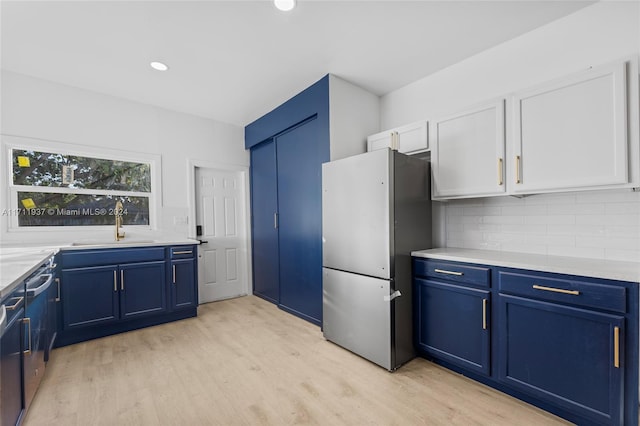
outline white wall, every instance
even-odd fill
[[[380,101],[378,96],[333,75],[329,75],[330,119],[330,157],[331,161],[366,152],[366,136],[379,131],[379,121]]]
[[[78,145],[88,148],[104,148],[161,155],[162,165],[162,207],[159,215],[158,228],[159,232],[169,232],[186,237],[188,233],[187,225],[174,225],[174,218],[185,219],[188,214],[188,193],[187,189],[188,159],[208,160],[213,163],[249,166],[248,152],[244,148],[244,133],[241,127],[176,112],[93,92],[58,84],[3,70],[1,76],[1,109],[0,134]],[[69,232],[40,233],[8,232],[6,217],[0,217],[1,227],[0,235],[3,242],[65,238],[70,240]],[[7,208],[6,187],[0,197],[0,210]],[[2,150],[1,173],[5,173],[6,153]],[[74,234],[72,238],[81,238],[80,234]]]
[[[448,113],[564,75],[640,53],[640,4],[636,2],[610,2],[601,2],[467,59],[437,73],[383,96],[381,100],[381,128],[388,128]],[[434,235],[438,246],[463,247],[541,253],[620,260],[640,260],[640,194],[627,191],[600,191],[549,195],[538,195],[520,199],[506,197],[434,203]]]

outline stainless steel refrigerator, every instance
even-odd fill
[[[325,338],[391,371],[414,357],[412,312],[411,251],[431,248],[431,214],[429,165],[427,161],[408,156],[386,148],[323,164],[322,170],[323,250],[323,332]]]

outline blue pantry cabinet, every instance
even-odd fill
[[[277,169],[275,141],[271,139],[251,148],[251,187],[252,229],[253,263],[253,290],[255,294],[275,304],[279,304],[279,249],[277,221],[278,202]]]
[[[255,294],[277,305],[282,309],[318,325],[322,323],[322,195],[321,164],[331,160],[365,151],[367,135],[378,131],[379,100],[376,96],[332,75],[328,75],[272,111],[245,127],[245,147],[251,150],[251,197],[253,288]]]
[[[254,259],[254,290],[256,294],[278,304],[280,308],[316,324],[321,324],[322,304],[322,253],[321,180],[321,164],[328,160],[328,138],[322,138],[321,121],[317,112],[252,149],[252,210],[254,241],[253,245]]]
[[[284,309],[307,319],[320,325],[322,313],[322,230],[321,200],[322,196],[321,171],[322,162],[328,161],[328,139],[322,143],[319,118],[314,116],[276,138],[278,166],[278,219],[280,267],[280,304]]]
[[[415,341],[420,354],[434,361],[579,424],[635,425],[638,421],[638,283],[626,282],[430,259],[414,258],[415,314]]]

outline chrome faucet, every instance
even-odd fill
[[[122,223],[123,210],[124,210],[122,202],[119,199],[116,203],[114,210],[115,222],[115,240],[118,241],[125,238],[125,232],[121,231]]]

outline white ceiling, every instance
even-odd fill
[[[1,65],[4,69],[165,108],[245,126],[330,72],[380,95],[385,94],[470,56],[571,13],[593,2],[575,1],[324,1],[298,0],[298,7],[292,12],[280,12],[268,1],[107,1],[3,1],[1,5]],[[164,73],[152,70],[148,64],[151,60],[162,60],[172,68]]]

